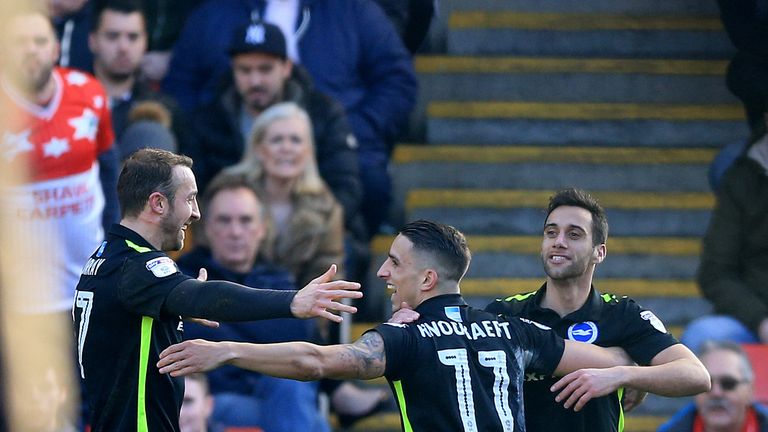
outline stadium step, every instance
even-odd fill
[[[461,11],[452,13],[448,21],[447,48],[449,53],[459,55],[484,55],[503,54],[549,56],[589,56],[671,58],[729,58],[734,51],[717,17],[659,16],[633,16],[622,14],[536,12],[499,11]]]
[[[430,103],[426,110],[428,116],[426,134],[429,143],[451,144],[471,142],[479,144],[512,144],[521,142],[531,145],[587,145],[661,147],[715,147],[746,137],[747,131],[742,107],[737,104],[669,104],[527,102],[442,101]]]
[[[498,101],[500,97],[516,101],[571,102],[698,103],[734,103],[735,99],[723,84],[727,62],[723,60],[634,59],[600,58],[564,58],[528,57],[418,56],[414,63],[420,78],[420,98],[423,103],[439,100],[449,93],[452,101]]]
[[[483,188],[489,185],[499,188],[546,188],[555,190],[566,187],[579,187],[594,191],[601,190],[650,191],[666,189],[673,184],[676,191],[702,192],[707,191],[707,166],[715,154],[715,149],[699,148],[685,149],[653,148],[608,147],[478,146],[464,145],[458,146],[399,146],[394,153],[393,177],[398,193],[416,186],[423,188]],[[403,202],[404,197],[398,195],[398,202]],[[558,175],[542,175],[553,171]]]
[[[606,13],[620,13],[644,16],[650,15],[657,16],[661,14],[665,16],[715,16],[719,13],[715,0],[516,0],[512,6],[509,1],[491,0],[474,0],[470,2],[463,0],[442,0],[441,3],[447,11],[466,11],[466,10],[495,12],[500,11],[508,11],[513,8],[517,11],[532,12]]]

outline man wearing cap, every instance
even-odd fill
[[[180,151],[195,160],[195,172],[200,189],[204,190],[209,181],[221,170],[240,161],[244,152],[253,122],[260,113],[275,103],[289,101],[297,104],[307,111],[312,123],[317,161],[321,176],[343,208],[350,256],[345,266],[347,276],[354,280],[362,280],[367,269],[367,237],[359,209],[362,198],[362,187],[358,165],[357,144],[348,124],[343,107],[333,99],[314,89],[309,76],[303,68],[295,65],[287,56],[287,46],[285,38],[279,27],[265,22],[253,22],[236,30],[228,50],[232,64],[231,80],[216,97],[213,102],[195,111],[190,120],[192,135],[187,145],[181,145]]]
[[[195,174],[201,189],[222,169],[236,163],[241,159],[254,120],[263,111],[275,103],[290,101],[296,103],[307,111],[312,122],[320,174],[343,207],[348,220],[357,213],[362,194],[360,183],[355,140],[348,125],[343,108],[329,97],[311,88],[308,75],[287,58],[286,41],[279,27],[268,23],[255,22],[237,30],[229,48],[232,69],[231,82],[219,93],[214,101],[193,113],[191,122],[195,138],[181,151],[195,160]]]

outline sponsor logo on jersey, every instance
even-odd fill
[[[161,278],[166,277],[173,274],[177,272],[176,266],[172,259],[168,257],[159,257],[147,261],[146,266],[147,270],[151,271],[155,277]]]
[[[456,322],[462,322],[462,318],[460,312],[460,308],[457,306],[449,306],[444,308],[444,310],[446,317]]]
[[[578,341],[576,342],[593,343],[597,338],[599,333],[596,324],[590,321],[578,323],[572,325],[568,328],[567,335],[569,340]]]
[[[653,327],[660,332],[667,333],[667,331],[662,321],[649,310],[645,310],[640,313],[641,318],[645,320],[650,322]]]

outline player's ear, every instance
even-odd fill
[[[149,209],[154,213],[160,214],[164,214],[167,210],[168,206],[168,202],[166,198],[162,193],[158,192],[153,192],[150,196],[148,201]]]
[[[431,269],[426,269],[423,274],[422,289],[424,291],[432,289],[437,286],[439,279],[439,275],[435,270]]]
[[[602,243],[594,248],[593,259],[593,263],[597,264],[601,263],[605,258],[607,254],[607,251],[605,243]]]

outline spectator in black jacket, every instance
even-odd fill
[[[191,120],[192,133],[188,145],[181,144],[181,152],[193,158],[195,174],[200,189],[204,190],[207,184],[219,171],[240,161],[254,121],[264,110],[279,102],[294,102],[306,111],[312,123],[317,162],[321,176],[344,211],[344,224],[347,234],[347,276],[353,280],[364,280],[368,262],[367,234],[359,209],[362,198],[362,188],[358,163],[357,142],[349,127],[343,107],[339,103],[312,87],[308,74],[288,59],[285,37],[277,26],[267,23],[256,22],[241,28],[236,32],[229,49],[232,66],[232,82],[221,91],[213,102],[193,112]]]

